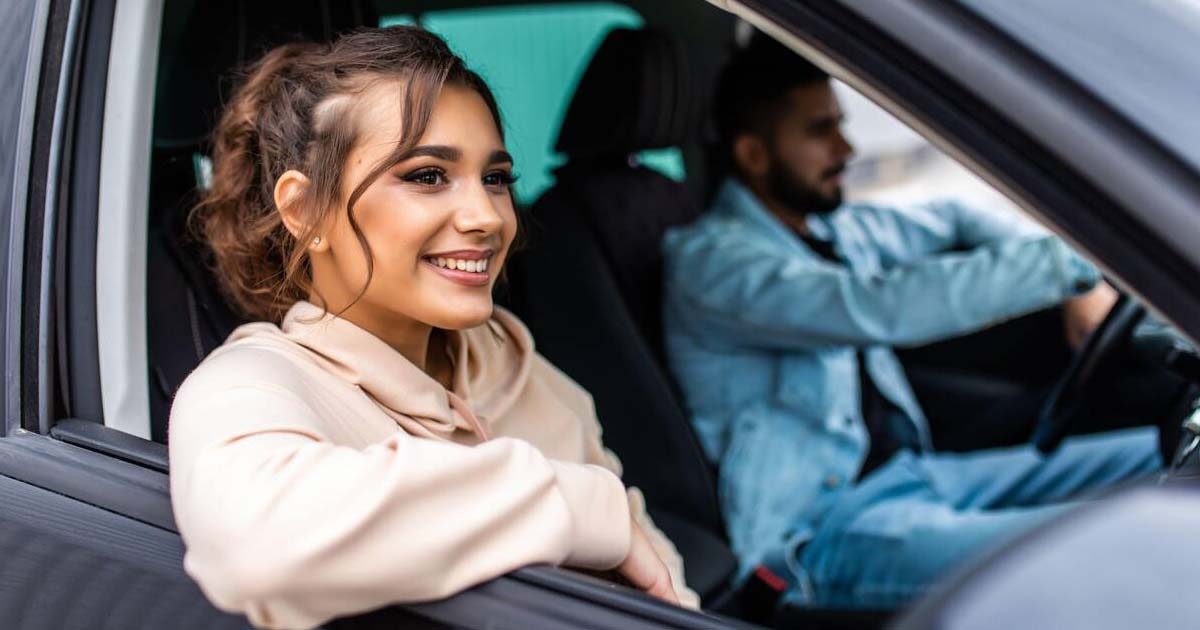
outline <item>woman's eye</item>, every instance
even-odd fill
[[[404,178],[405,181],[427,186],[436,186],[447,182],[445,173],[437,169],[425,169],[408,174]]]
[[[495,187],[502,186],[507,187],[512,185],[517,181],[518,177],[509,171],[494,171],[484,176],[483,181],[486,186],[491,186]]]

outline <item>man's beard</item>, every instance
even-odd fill
[[[798,214],[828,214],[841,205],[843,197],[841,187],[837,188],[832,195],[827,195],[808,185],[793,175],[784,167],[780,159],[772,159],[766,182],[770,194],[779,202]],[[836,175],[845,170],[845,165],[839,165],[821,174],[823,179]]]

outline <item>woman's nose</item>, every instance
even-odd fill
[[[461,232],[478,232],[486,234],[490,234],[500,231],[504,223],[504,219],[501,213],[496,208],[497,199],[481,185],[476,187],[467,195],[455,216],[455,226]]]

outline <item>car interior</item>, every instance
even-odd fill
[[[706,608],[757,621],[807,627],[876,627],[891,611],[786,611],[776,617],[757,602],[754,583],[734,590],[731,581],[736,565],[724,529],[715,486],[715,467],[703,456],[663,356],[660,305],[662,276],[659,240],[666,229],[698,217],[719,170],[706,106],[722,61],[744,39],[735,18],[701,2],[624,1],[613,3],[372,0],[291,2],[252,0],[167,0],[164,10],[151,149],[147,295],[151,438],[164,445],[171,396],[182,381],[243,319],[225,302],[208,267],[206,250],[188,230],[187,217],[206,179],[208,134],[241,66],[275,44],[300,38],[325,41],[350,28],[404,20],[423,25],[434,12],[541,8],[560,5],[616,5],[639,16],[638,25],[615,23],[580,62],[581,71],[557,123],[551,116],[540,120],[557,161],[545,167],[548,186],[518,200],[527,242],[512,259],[496,301],[514,311],[532,331],[540,352],[594,395],[606,445],[623,460],[626,482],[643,489],[654,518],[682,552],[690,585],[701,595]],[[1040,406],[1071,360],[1058,310],[1047,310],[959,339],[902,351],[901,358],[930,420],[938,449],[966,450],[1028,441]],[[1122,426],[1147,409],[1164,418],[1190,399],[1185,382],[1130,369],[1087,403],[1102,417],[1082,429],[1092,431]],[[655,166],[642,157],[668,148],[680,157],[674,171]],[[468,59],[487,78],[492,59]],[[499,86],[500,107],[515,88]],[[509,130],[512,142],[525,130]]]

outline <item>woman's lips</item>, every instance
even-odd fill
[[[422,263],[428,266],[441,276],[447,279],[466,286],[485,286],[489,284],[491,277],[491,270],[479,271],[470,271],[455,269],[439,266],[435,261],[427,257],[422,259]]]

